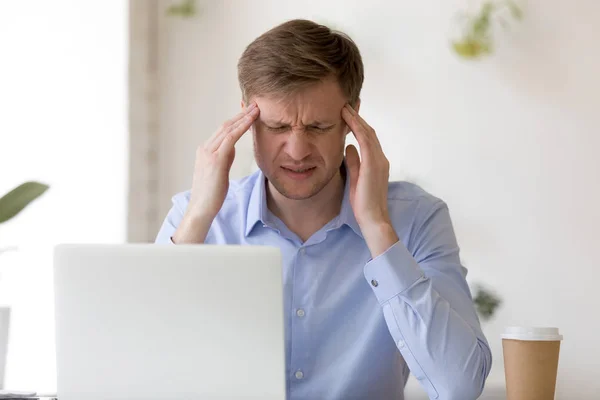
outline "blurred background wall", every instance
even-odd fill
[[[497,34],[495,54],[480,61],[465,61],[451,51],[450,40],[456,32],[456,14],[479,1],[366,1],[348,0],[306,1],[244,0],[197,1],[198,11],[191,19],[165,15],[167,8],[179,1],[149,0],[82,2],[72,0],[0,2],[0,193],[27,179],[43,180],[52,188],[35,206],[0,229],[0,245],[18,245],[20,250],[0,256],[0,302],[14,306],[7,386],[52,390],[54,384],[51,270],[51,245],[62,242],[95,242],[152,241],[175,193],[190,188],[195,149],[224,121],[237,113],[241,104],[235,65],[246,45],[266,30],[292,17],[313,19],[348,33],[360,47],[367,70],[360,113],[377,131],[391,165],[391,178],[412,180],[449,204],[471,284],[484,283],[503,299],[502,307],[484,326],[495,358],[489,385],[503,385],[500,333],[505,325],[559,326],[565,338],[562,346],[557,399],[595,399],[600,388],[600,347],[595,335],[600,329],[597,294],[600,205],[600,98],[599,3],[592,0],[529,0],[523,4],[524,20]],[[242,177],[255,169],[249,134],[239,142],[231,178]],[[423,393],[411,382],[408,393]]]
[[[50,185],[50,189],[24,212],[0,227],[0,248],[18,246],[17,250],[0,254],[0,304],[12,307],[5,387],[13,390],[56,391],[54,359],[54,327],[52,277],[52,252],[54,243],[123,242],[127,237],[128,149],[127,102],[128,28],[128,6],[126,1],[106,1],[47,0],[17,1],[0,0],[0,196],[26,180],[36,180]]]

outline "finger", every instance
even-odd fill
[[[239,113],[231,119],[225,122],[208,140],[205,144],[205,147],[211,151],[215,151],[218,146],[216,142],[220,143],[224,135],[229,132],[232,127],[237,125],[241,121],[248,115],[252,113],[258,106],[254,103]]]
[[[353,133],[357,140],[361,148],[366,147],[367,145],[367,134],[364,127],[360,122],[357,117],[357,115],[352,113],[348,107],[344,106],[342,110],[342,117]]]
[[[230,152],[234,147],[237,142],[241,137],[252,125],[260,113],[257,107],[241,120],[234,126],[229,129],[231,129],[227,134],[223,136],[222,140],[218,147],[216,151],[221,152]]]
[[[345,106],[342,109],[342,118],[346,123],[358,141],[358,144],[362,144],[364,138],[363,131],[364,130],[363,126],[359,123],[357,118],[355,118],[351,111]]]
[[[248,115],[251,115],[256,112],[257,104],[253,104],[230,120],[226,121],[221,127],[209,140],[206,145],[207,149],[212,152],[216,151],[220,145],[223,139],[231,130],[236,128]]]
[[[244,110],[231,119],[222,124],[206,142],[204,147],[212,148],[216,139],[220,137],[223,133],[227,131],[230,126],[236,123],[245,116],[248,112],[248,110]]]
[[[232,125],[222,131],[214,140],[211,144],[210,151],[219,151],[223,144],[225,140],[233,140],[234,145],[239,139],[249,128],[254,122],[258,116],[259,112],[258,108],[254,108],[254,109]],[[227,138],[233,135],[234,136],[228,139]]]
[[[344,108],[347,112],[349,114],[348,119],[354,121],[354,125],[358,128],[356,132],[351,126],[351,128],[361,147],[367,144],[371,144],[371,143],[380,149],[381,147],[380,143],[378,139],[375,131],[349,104],[345,104]],[[363,142],[362,144],[358,136],[360,134],[363,138]]]
[[[361,164],[358,152],[354,145],[348,145],[346,148],[346,164],[348,169],[348,173],[350,182],[350,190],[351,198],[353,198],[356,187],[358,180],[360,168],[360,164]]]
[[[378,149],[381,149],[381,145],[376,133],[376,132],[360,115],[357,111],[353,109],[351,105],[347,104],[347,106],[350,112],[354,115],[355,115],[361,125],[365,128],[365,132],[367,133],[367,138],[376,145]]]
[[[359,114],[348,102],[345,106],[348,110],[357,120],[360,125],[366,130],[372,130],[372,129],[369,125]]]

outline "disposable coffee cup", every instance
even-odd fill
[[[563,338],[559,333],[558,328],[514,327],[508,327],[502,336],[507,396],[507,400],[554,400],[557,376],[560,347],[560,343]]]

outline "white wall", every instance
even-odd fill
[[[51,189],[15,219],[0,226],[0,246],[19,245],[19,251],[0,255],[0,304],[10,304],[13,308],[6,382],[6,388],[17,390],[56,391],[54,343],[52,272],[52,245],[64,242],[120,242],[125,241],[127,178],[127,1],[83,2],[75,0],[31,1],[2,1],[0,7],[0,195],[26,180],[39,180],[51,185]]]
[[[201,15],[192,20],[163,19],[160,34],[161,123],[162,137],[161,211],[166,214],[172,194],[189,187],[195,149],[221,122],[238,112],[240,96],[236,78],[236,61],[246,45],[265,30],[289,18],[305,17],[331,23],[353,36],[362,51],[367,71],[361,113],[376,128],[392,166],[392,179],[409,177],[449,203],[471,282],[484,282],[498,291],[505,303],[495,319],[485,326],[496,359],[492,379],[502,381],[501,327],[519,324],[559,326],[564,334],[557,399],[589,399],[599,397],[600,355],[597,282],[600,278],[597,250],[600,237],[600,158],[596,156],[600,146],[600,54],[598,50],[600,3],[593,1],[530,0],[525,9],[527,19],[501,36],[496,55],[483,62],[464,62],[450,53],[448,43],[455,12],[465,7],[464,1],[288,1],[230,1],[200,1]],[[239,143],[233,177],[247,174],[252,164],[251,142],[247,136]]]

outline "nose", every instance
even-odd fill
[[[311,144],[307,135],[304,130],[293,130],[289,135],[288,139],[286,143],[286,152],[292,159],[296,161],[300,161],[304,159],[310,155],[311,151]]]

